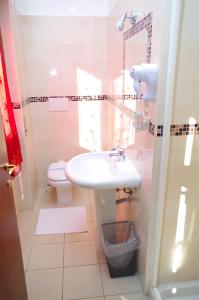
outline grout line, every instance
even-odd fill
[[[74,298],[68,300],[84,300],[91,299],[104,298],[104,296],[96,296],[92,297],[88,297],[84,298],[79,297],[81,298]]]
[[[49,268],[50,267],[46,268],[34,269],[30,269],[26,271],[29,272],[34,272],[39,271],[50,270],[63,269],[63,267],[55,267]]]
[[[32,246],[30,246],[29,253],[27,261],[27,266],[26,264],[25,271],[27,272],[28,271],[28,267],[30,259],[30,258],[32,251]],[[23,250],[22,249],[22,251],[23,251]]]
[[[123,296],[131,294],[133,295],[137,294],[138,295],[144,295],[146,297],[150,297],[142,292],[138,292],[134,291],[136,292],[131,291],[131,292],[126,293],[128,292],[118,293],[120,294],[116,293],[118,294],[108,294],[103,297],[110,297],[121,296],[122,295]]]
[[[143,293],[139,292],[131,292],[127,293],[113,294],[110,295],[102,296],[95,296],[83,298],[79,297],[78,298],[74,298],[70,299],[69,297],[69,300],[80,300],[93,299],[104,298],[105,300],[105,297],[110,297],[111,295],[111,297],[127,295],[132,294],[132,295],[135,294],[139,295],[143,295],[149,299],[149,296]]]
[[[82,240],[78,241],[75,241],[65,242],[66,245],[71,244],[79,243],[88,242],[96,243],[96,241],[94,240]]]
[[[34,244],[31,246],[37,247],[41,246],[54,245],[64,245],[64,242],[53,243],[51,242],[49,243],[44,243],[38,244]]]
[[[65,251],[66,247],[65,249],[66,245],[65,246],[66,242],[66,239],[67,241],[66,236],[64,232],[64,246],[63,250],[64,248],[63,259],[63,267],[62,282],[62,300],[64,299],[64,267],[65,269],[64,263]]]
[[[77,267],[92,266],[96,266],[100,263],[96,262],[94,263],[89,263],[83,264],[73,265],[69,265],[63,267],[65,268],[73,268]]]
[[[104,298],[104,296],[94,296],[92,297],[88,297],[84,298],[78,297],[80,298],[74,298],[70,299],[69,297],[69,300],[84,300],[91,299]]]
[[[62,300],[64,299],[64,268],[63,266],[62,275]]]
[[[95,241],[95,238],[91,238],[87,239],[75,240],[76,241],[70,240],[66,241],[65,244],[73,243],[78,242],[84,242]]]
[[[32,253],[33,243],[33,236],[32,239],[32,246],[31,244],[29,254],[27,262],[26,271],[28,271],[29,261],[30,263],[30,258]]]
[[[100,269],[101,265],[101,264],[98,263],[98,267],[99,269],[101,282],[103,294],[103,297],[105,297],[105,293],[103,283],[102,277],[101,268]]]
[[[65,234],[64,232],[64,245],[66,243],[66,239]]]
[[[65,268],[64,264],[65,250],[66,245],[65,244],[65,235],[64,233],[64,238],[63,253],[63,267],[62,282],[62,300],[63,300],[64,294],[64,268]]]
[[[66,243],[64,241],[62,242],[47,242],[49,243],[45,242],[35,243],[33,241],[33,246],[41,246],[44,245],[42,246],[47,245],[57,245],[58,243],[58,245]]]
[[[32,245],[30,248],[28,259],[27,262],[26,271],[27,273],[28,269],[30,258],[32,251]]]
[[[100,264],[97,262],[95,263],[90,263],[79,265],[63,266],[65,267],[63,268],[74,268],[79,267],[92,266],[97,266]]]

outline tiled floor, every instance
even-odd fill
[[[143,293],[137,276],[124,278],[110,279],[104,255],[97,256],[96,251],[94,217],[93,192],[86,190],[74,188],[73,193],[73,206],[82,205],[86,206],[87,210],[89,229],[87,233],[63,234],[37,236],[34,234],[39,210],[41,208],[57,207],[55,191],[44,192],[46,190],[40,190],[34,211],[27,211],[19,214],[19,226],[23,257],[26,276],[28,295],[28,300],[68,300],[72,299],[119,300],[144,300],[148,299]]]

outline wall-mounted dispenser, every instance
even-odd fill
[[[131,68],[130,72],[130,76],[134,79],[134,88],[136,93],[138,97],[145,101],[154,101],[156,97],[157,84],[158,78],[158,69],[157,65],[153,64],[142,64],[140,65],[135,65]],[[141,85],[143,81],[144,85],[144,92],[142,98],[141,96],[142,92],[141,89]]]

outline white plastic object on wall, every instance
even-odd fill
[[[138,97],[147,102],[148,101],[155,101],[156,95],[157,86],[158,78],[158,68],[156,64],[143,64],[139,65],[135,65],[131,68],[130,72],[130,76],[133,78],[134,82],[134,88],[136,93]],[[141,84],[143,81],[145,85],[144,92],[143,96],[141,98]]]

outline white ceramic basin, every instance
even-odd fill
[[[108,189],[122,187],[137,187],[141,184],[141,179],[139,174],[129,159],[127,158],[123,161],[118,161],[113,157],[109,156],[110,151],[104,151],[100,152],[94,152],[81,154],[76,156],[69,161],[67,167],[65,171],[68,178],[73,184],[83,187],[93,189]]]

